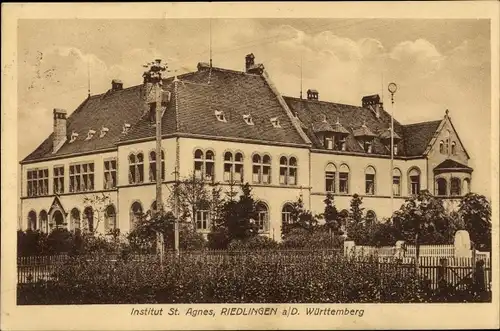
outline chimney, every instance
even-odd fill
[[[57,109],[57,108],[53,110],[53,116],[54,120],[53,127],[53,153],[56,153],[62,145],[63,145],[67,138],[67,122],[66,118],[67,112],[63,109]]]
[[[307,92],[307,99],[310,100],[318,100],[319,98],[319,92],[317,90],[313,89],[308,89]]]
[[[245,60],[245,71],[248,73],[251,68],[255,65],[255,57],[253,53],[249,53],[251,54],[246,55]]]
[[[112,86],[111,90],[114,91],[122,90],[123,88],[123,84],[121,80],[117,79],[113,79],[112,82]]]
[[[376,117],[376,118],[380,118],[380,113],[383,108],[383,104],[380,100],[380,96],[378,94],[374,95],[364,96],[362,99],[362,107],[365,108],[369,109],[373,112]]]

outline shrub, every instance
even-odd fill
[[[278,243],[272,239],[268,237],[259,235],[245,240],[232,240],[228,246],[228,250],[256,250],[275,249],[278,247]]]
[[[335,235],[325,231],[318,231],[310,232],[304,229],[296,228],[291,230],[283,239],[281,245],[286,248],[302,249],[309,248],[342,248],[344,239],[341,236]]]

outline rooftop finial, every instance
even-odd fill
[[[338,115],[337,118],[336,124],[339,125],[340,124]]]
[[[447,108],[445,112],[446,117],[450,116],[449,115],[449,111]]]

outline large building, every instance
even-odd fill
[[[306,98],[282,96],[271,81],[262,64],[255,64],[253,53],[245,57],[245,72],[213,67],[205,63],[198,63],[198,71],[164,79],[162,100],[163,196],[168,196],[177,174],[182,178],[193,174],[199,178],[228,187],[230,181],[248,182],[258,203],[260,225],[263,232],[278,240],[282,223],[289,218],[289,204],[301,196],[306,208],[318,213],[324,209],[323,201],[327,192],[333,193],[338,210],[348,209],[352,194],[362,195],[367,217],[378,218],[391,216],[391,189],[394,197],[393,204],[397,209],[408,196],[425,189],[445,199],[448,208],[454,208],[460,197],[470,191],[472,169],[467,166],[469,158],[447,111],[442,118],[434,121],[403,125],[394,119],[394,162],[391,170],[391,117],[384,108],[378,95],[360,97],[360,106],[321,101],[318,91],[309,88]],[[54,132],[21,162],[21,227],[48,231],[57,225],[75,229],[85,224],[102,232],[115,228],[127,233],[139,215],[153,208],[156,191],[155,119],[148,84],[124,88],[120,80],[114,80],[106,93],[90,96],[68,117],[65,110],[54,108]],[[197,229],[207,231],[210,226],[210,210],[198,210],[194,216]],[[107,204],[96,219],[96,208],[84,198],[106,196]]]

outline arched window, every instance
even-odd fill
[[[325,169],[325,184],[326,192],[330,192],[334,194],[336,185],[335,186],[336,170],[337,172],[336,166],[332,163],[328,163]]]
[[[84,219],[84,223],[86,228],[90,232],[94,232],[94,218],[93,211],[92,207],[89,206],[84,209],[83,215]]]
[[[451,188],[450,186],[451,192],[451,196],[460,196],[461,194],[461,182],[460,178],[454,177],[452,178],[451,179]]]
[[[417,168],[413,168],[409,171],[408,175],[409,179],[409,191],[411,195],[414,195],[419,194],[420,190],[420,170]]]
[[[39,219],[40,231],[47,233],[49,232],[48,216],[46,211],[44,210],[42,210],[39,214]]]
[[[436,181],[436,195],[441,196],[446,196],[447,194],[447,182],[445,178],[437,178]]]
[[[282,156],[280,159],[280,184],[283,185],[296,185],[297,183],[297,161],[295,157],[290,157],[289,160],[286,156]]]
[[[109,231],[114,230],[117,228],[116,219],[116,211],[114,205],[110,205],[106,208],[105,213],[105,231]]]
[[[213,151],[209,150],[205,153],[201,150],[197,149],[194,154],[194,168],[195,178],[209,181],[214,182],[214,155]]]
[[[365,219],[367,224],[371,224],[375,222],[376,220],[376,215],[374,211],[372,210],[368,210],[366,214],[366,215]]]
[[[131,205],[130,214],[130,230],[133,230],[139,221],[143,213],[143,208],[141,203],[137,201]]]
[[[375,174],[376,174],[375,170],[372,166],[368,166],[365,171],[365,193],[368,195],[374,195],[375,193]]]
[[[203,200],[198,204],[197,209],[195,213],[195,219],[196,229],[199,231],[203,232],[210,231],[211,227],[210,216],[210,205],[208,201]]]
[[[252,158],[253,165],[252,170],[252,181],[256,183],[271,184],[271,159],[269,155],[262,156],[258,154],[254,154]]]
[[[132,153],[129,157],[129,182],[130,184],[141,183],[144,181],[144,158],[143,153],[137,153],[136,155]]]
[[[350,193],[349,192],[349,173],[350,171],[348,166],[344,164],[342,164],[339,169],[339,193],[346,194]]]
[[[451,153],[452,155],[456,155],[456,143],[454,140],[451,144]]]
[[[37,217],[36,212],[32,210],[28,214],[28,229],[31,230],[35,231],[37,228]]]
[[[282,224],[291,224],[292,222],[292,216],[293,208],[291,204],[289,203],[287,203],[283,206],[282,211]]]
[[[439,146],[439,150],[441,154],[445,154],[444,147],[444,141],[440,141]]]
[[[261,232],[268,232],[269,230],[269,215],[268,208],[266,204],[262,202],[258,202],[256,206],[256,210],[258,218],[257,221],[258,231]]]
[[[394,170],[393,168],[393,186],[392,188],[394,197],[395,196],[401,196],[401,172],[399,169],[395,168]]]
[[[464,178],[463,185],[463,194],[465,195],[469,193],[470,193],[470,180],[471,179],[467,178],[465,180]]]
[[[445,154],[449,154],[450,144],[450,130],[447,130],[446,134],[445,145]]]
[[[80,229],[80,212],[77,208],[73,208],[71,211],[70,216],[71,220],[70,224],[70,228],[71,230],[75,230]]]
[[[156,152],[152,150],[149,154],[149,180],[152,182],[156,182],[156,170],[157,172],[156,163]],[[162,155],[161,162],[161,176],[162,180],[165,180],[165,156],[164,151],[161,151],[161,157]]]
[[[243,182],[243,157],[242,153],[237,152],[233,157],[233,152],[226,152],[224,155],[224,181],[229,182],[235,182],[239,183]]]
[[[65,219],[61,211],[59,210],[57,210],[53,212],[52,216],[52,220],[51,225],[53,226],[54,224],[56,229],[63,227],[64,223],[65,223]]]

